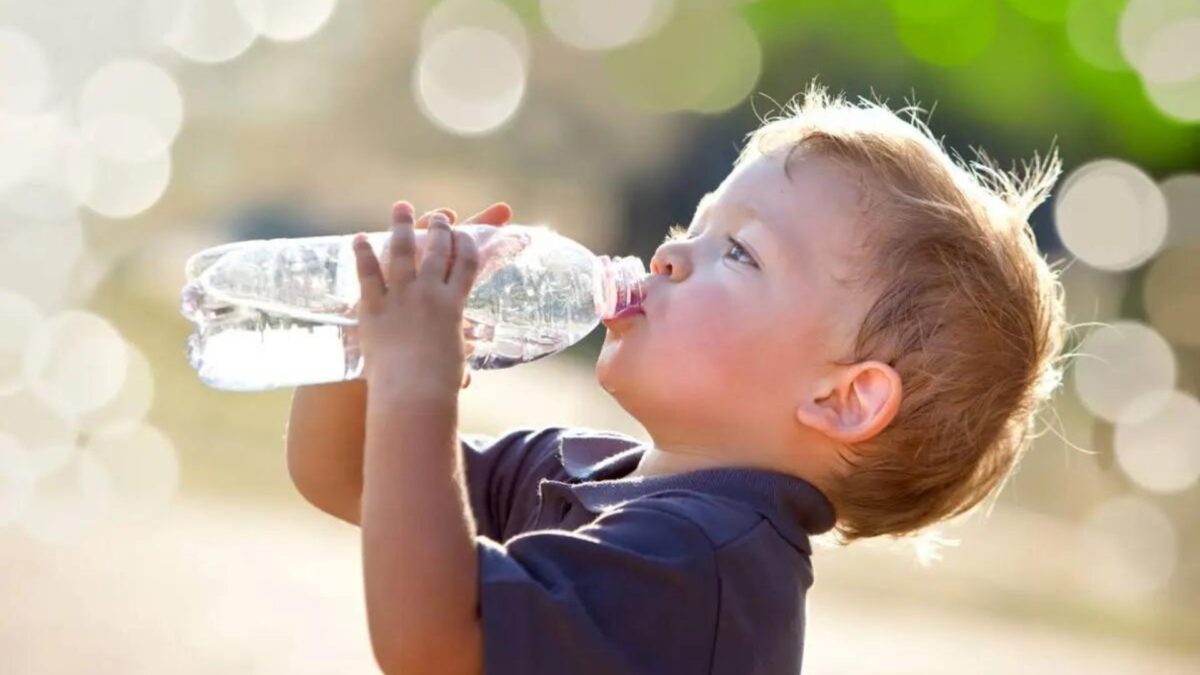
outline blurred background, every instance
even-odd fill
[[[806,673],[1200,673],[1200,294],[1200,4],[1194,0],[86,0],[0,0],[0,606],[0,648],[6,673],[373,673],[362,594],[358,530],[308,506],[288,480],[283,441],[292,390],[234,393],[202,385],[186,359],[190,324],[178,313],[184,261],[202,248],[238,240],[387,230],[391,202],[408,198],[420,211],[448,205],[464,216],[500,199],[513,205],[516,223],[547,224],[599,253],[649,257],[672,223],[690,221],[697,199],[724,179],[745,135],[815,78],[838,93],[924,107],[933,132],[965,156],[982,146],[1007,166],[1058,145],[1066,174],[1032,221],[1043,253],[1063,267],[1075,359],[1035,446],[991,507],[940,529],[946,543],[875,541],[817,549],[805,658]],[[602,328],[558,356],[507,370],[477,373],[462,397],[462,431],[494,434],[519,425],[578,425],[648,436],[595,382],[592,368],[604,336]]]

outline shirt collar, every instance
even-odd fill
[[[808,536],[821,534],[832,529],[836,521],[833,506],[821,491],[804,479],[780,472],[746,467],[722,467],[690,471],[671,475],[624,478],[638,465],[647,445],[618,434],[593,433],[586,436],[563,435],[559,439],[558,454],[570,478],[571,490],[585,507],[594,512],[655,492],[673,489],[684,489],[720,495],[746,503],[771,521],[784,537],[800,550],[809,551]]]

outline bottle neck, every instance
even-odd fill
[[[645,296],[645,281],[647,273],[643,260],[635,256],[615,257],[602,255],[598,257],[600,269],[600,293],[598,299],[598,309],[602,318],[609,318],[631,306],[640,306]]]

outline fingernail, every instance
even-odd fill
[[[439,226],[448,227],[449,225],[449,221],[447,217],[442,213],[438,212],[431,217],[431,224]]]
[[[413,206],[409,203],[405,201],[401,201],[393,204],[392,215],[393,222],[411,222],[413,218],[414,212]]]

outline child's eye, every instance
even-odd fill
[[[693,238],[689,233],[685,227],[679,224],[675,224],[669,228],[668,233],[663,243],[668,243],[680,240],[685,240]],[[749,254],[743,245],[731,236],[727,236],[727,240],[733,246],[729,249],[729,253],[735,250],[741,251],[744,256],[745,262],[757,268],[758,266],[755,260]],[[728,253],[725,257],[729,257]]]
[[[745,260],[751,265],[757,268],[758,266],[756,262],[739,242],[731,236],[728,236],[727,239],[732,245],[730,252],[734,250],[740,250],[745,256]]]

